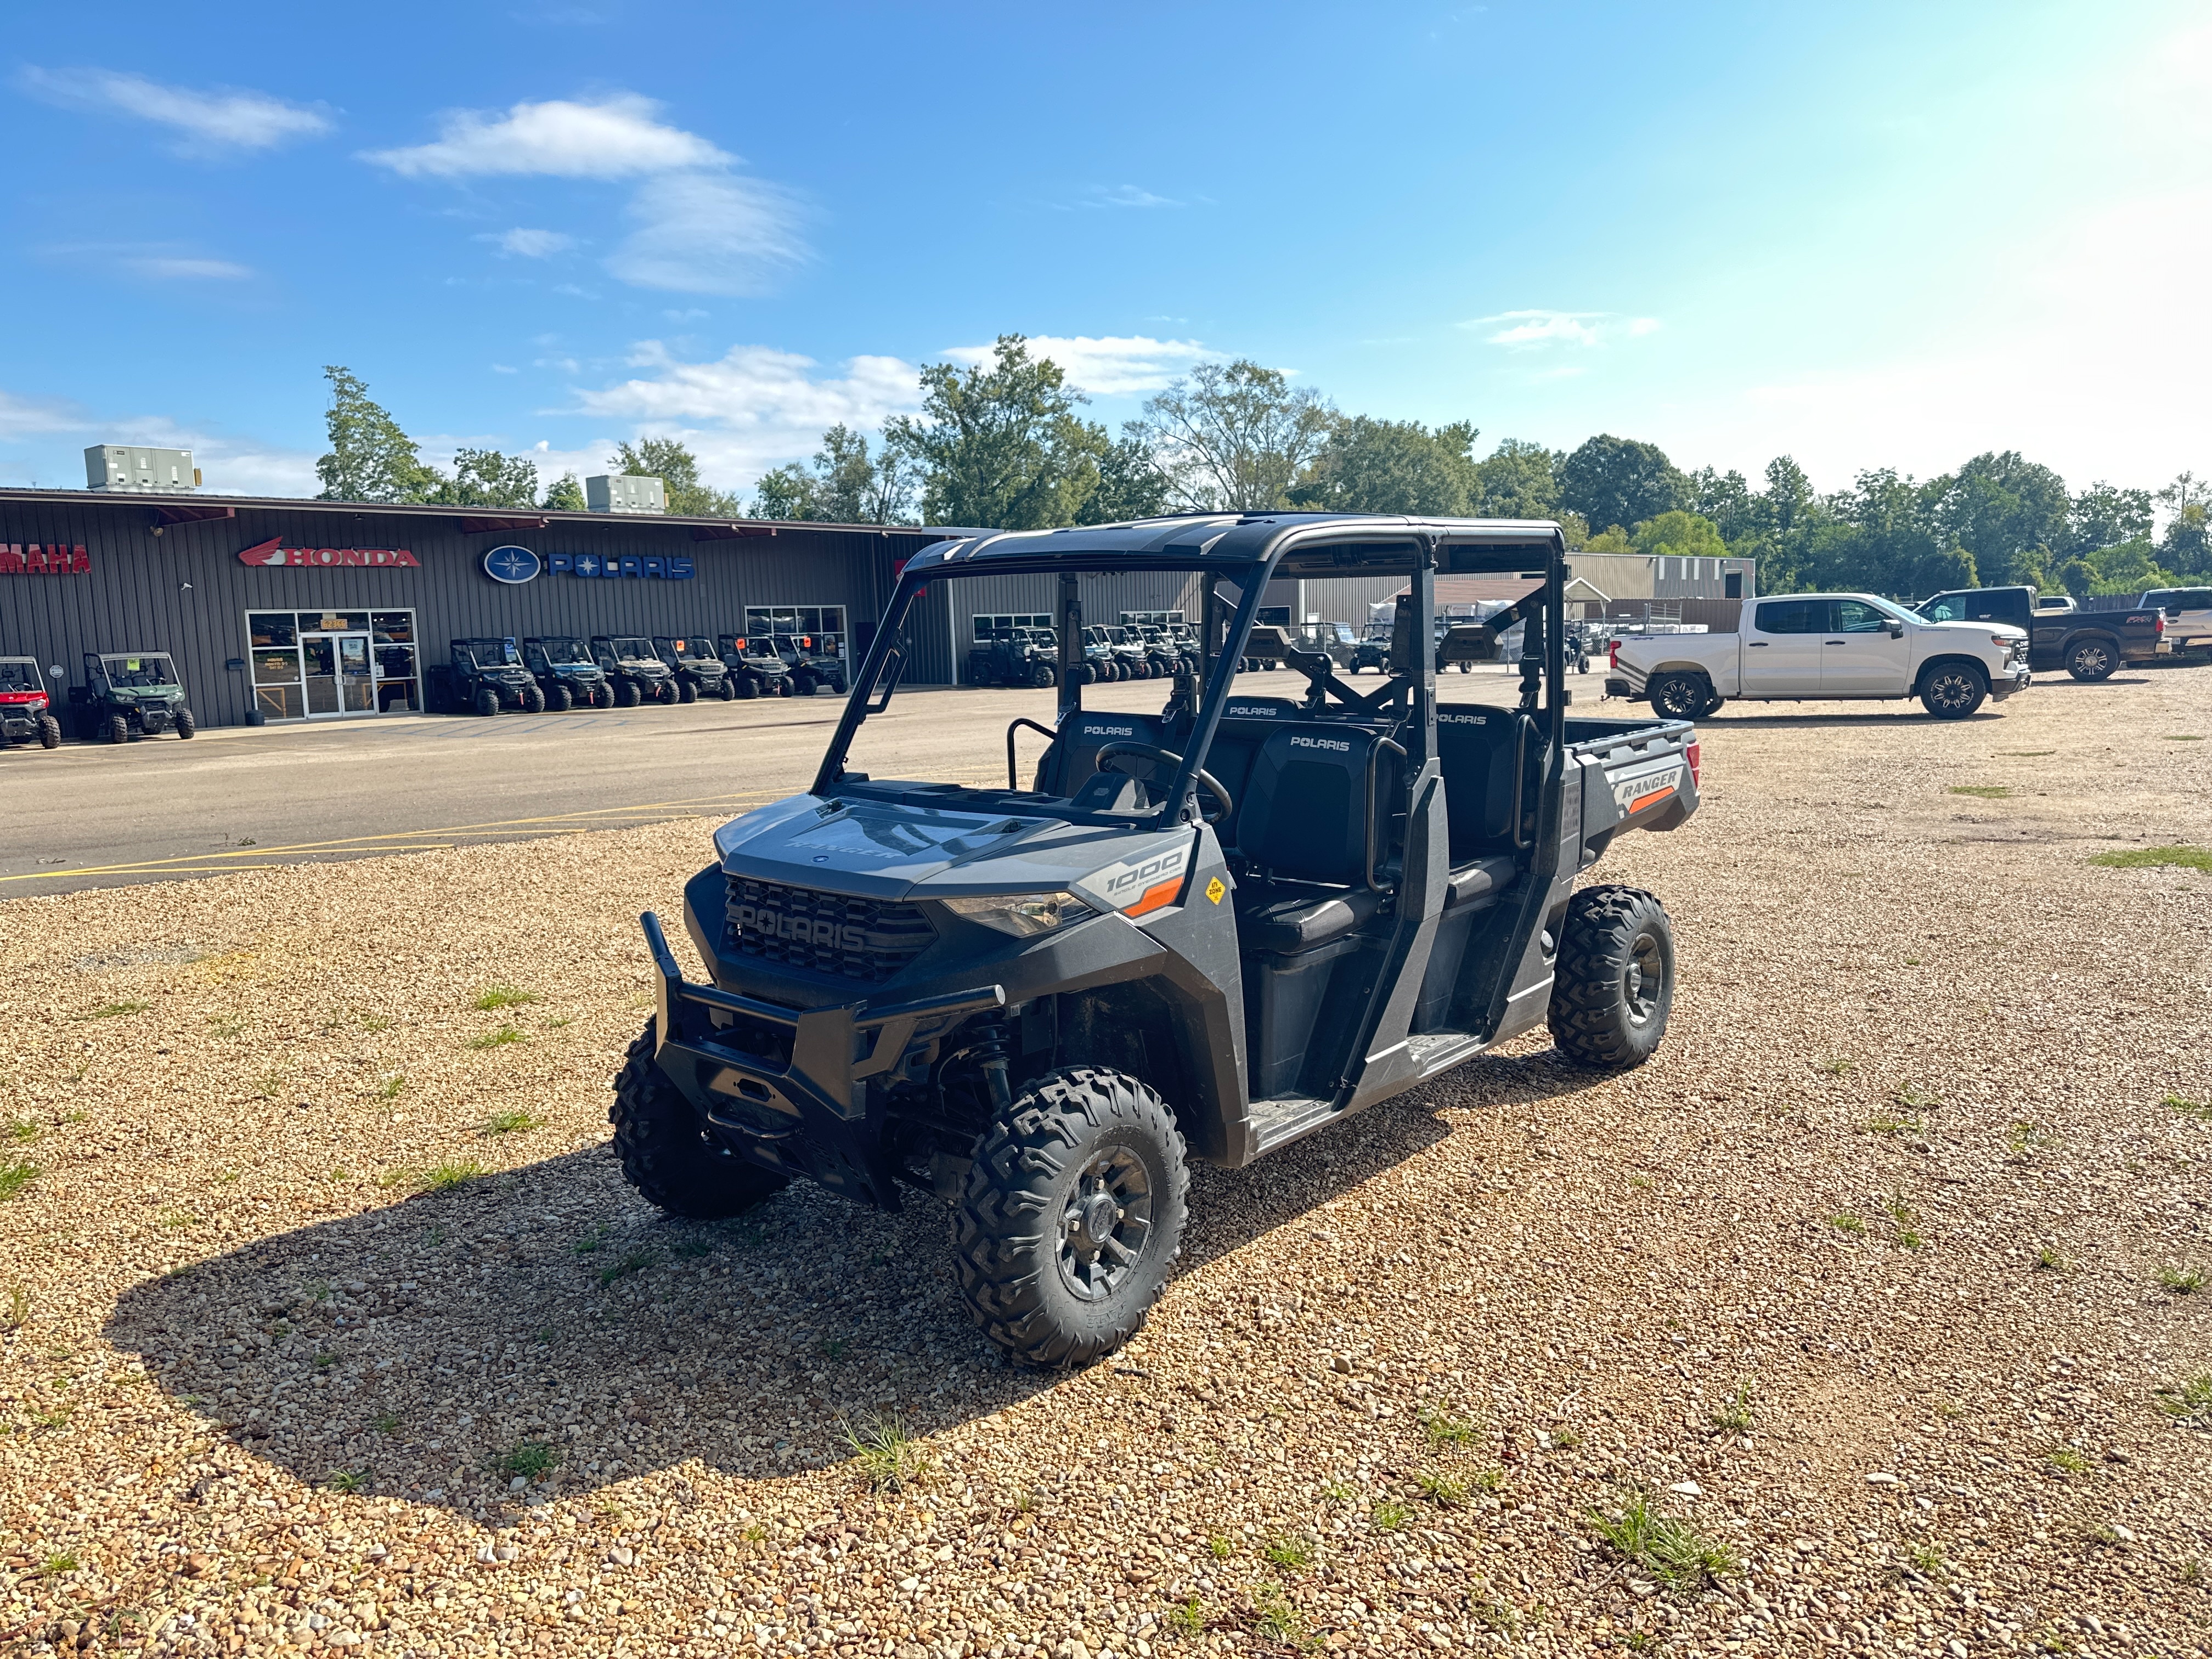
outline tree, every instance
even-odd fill
[[[1475,507],[1485,517],[1542,520],[1559,518],[1561,509],[1556,470],[1565,456],[1534,442],[1508,438],[1501,441],[1488,458],[1474,465],[1479,492]]]
[[[2167,526],[2160,545],[2164,562],[2174,570],[2194,576],[2212,575],[2212,480],[2201,481],[2185,471],[2155,495],[2155,501],[2169,514]]]
[[[756,483],[752,515],[764,520],[818,520],[828,516],[821,511],[819,482],[807,468],[794,462],[766,471]]]
[[[679,440],[642,436],[636,441],[622,442],[607,464],[611,471],[621,475],[659,477],[664,484],[666,512],[676,516],[733,518],[744,516],[743,503],[735,494],[714,489],[702,481],[698,459]]]
[[[1708,465],[1688,476],[1687,505],[1690,510],[1714,524],[1723,541],[1731,544],[1765,531],[1771,523],[1766,503],[1752,490],[1743,475],[1733,469],[1723,475]]]
[[[1470,453],[1478,431],[1468,422],[1457,422],[1431,432],[1419,422],[1390,422],[1362,416],[1336,420],[1309,470],[1287,495],[1293,505],[1334,512],[1466,516],[1480,495],[1481,483]]]
[[[454,477],[439,479],[438,484],[421,499],[434,504],[463,507],[532,507],[538,504],[538,474],[535,464],[524,457],[507,457],[499,452],[463,448],[457,452]]]
[[[369,398],[365,383],[342,366],[326,366],[324,372],[332,389],[325,423],[331,450],[319,459],[316,468],[324,487],[319,500],[371,502],[421,502],[443,482],[441,474],[421,460],[417,447],[387,410]]]
[[[1066,387],[1064,372],[1048,360],[1030,357],[1024,336],[1000,336],[990,364],[961,368],[951,363],[928,364],[922,371],[923,416],[896,417],[885,426],[884,445],[921,478],[925,523],[1013,530],[1049,527],[1071,523],[1100,484],[1100,457],[1109,446],[1103,427],[1081,421],[1073,410],[1086,399]]]
[[[2070,509],[2066,548],[2068,555],[2084,554],[2137,539],[2148,540],[2154,526],[2154,497],[2149,490],[2121,489],[2100,480],[2074,498]]]
[[[1170,480],[1174,497],[1187,507],[1242,512],[1273,510],[1285,506],[1287,491],[1329,435],[1333,411],[1313,387],[1292,389],[1283,373],[1242,359],[1226,365],[1205,363],[1146,403],[1143,420],[1131,424],[1133,435],[1148,447]]]
[[[1806,473],[1792,457],[1784,455],[1770,461],[1763,474],[1767,486],[1763,496],[1767,516],[1774,530],[1785,534],[1808,526],[1816,518],[1819,497]]]
[[[575,474],[570,471],[548,488],[543,506],[548,510],[586,511],[587,503],[580,484]]]
[[[1729,550],[1713,521],[1699,514],[1674,510],[1636,526],[1632,537],[1635,550],[1647,556],[1676,557],[1727,557]]]
[[[2066,545],[2070,504],[2063,479],[2049,468],[2025,461],[2017,452],[1991,453],[1973,458],[1951,477],[1931,483],[1934,526],[1945,538],[1972,551],[1985,578],[2004,582],[2037,579],[2051,562],[2050,548]]]
[[[1078,514],[1078,523],[1115,523],[1156,516],[1164,511],[1169,496],[1169,480],[1154,461],[1149,446],[1125,431],[1124,437],[1108,447],[1098,457],[1099,478],[1097,487]]]
[[[1568,456],[1559,470],[1561,504],[1582,514],[1593,527],[1631,526],[1679,507],[1689,495],[1688,482],[1656,445],[1602,434],[1591,438]]]

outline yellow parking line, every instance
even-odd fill
[[[450,849],[455,842],[424,841],[428,836],[489,836],[520,829],[540,827],[559,833],[588,833],[611,818],[617,824],[641,814],[714,807],[738,807],[770,799],[766,793],[715,796],[628,805],[468,825],[413,829],[376,835],[273,847],[242,848],[226,852],[0,876],[0,882],[56,879],[82,875],[216,872],[232,869],[261,867],[319,854],[389,853]]]

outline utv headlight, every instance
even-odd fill
[[[1000,932],[1019,938],[1034,937],[1058,930],[1097,914],[1092,906],[1072,891],[947,898],[940,901],[954,913]]]

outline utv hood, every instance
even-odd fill
[[[1188,866],[1197,842],[1192,826],[1158,830],[1079,824],[1018,814],[987,814],[860,800],[848,803],[800,795],[746,815],[724,826],[714,837],[722,867],[730,875],[873,898],[908,899],[1074,890],[1103,908],[1121,908]]]

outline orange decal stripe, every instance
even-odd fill
[[[1628,810],[1632,815],[1646,805],[1674,792],[1674,785],[1669,784],[1658,790],[1635,799],[1631,803]]]
[[[1167,907],[1174,903],[1182,884],[1182,877],[1179,875],[1148,890],[1123,913],[1129,917],[1139,917]]]

